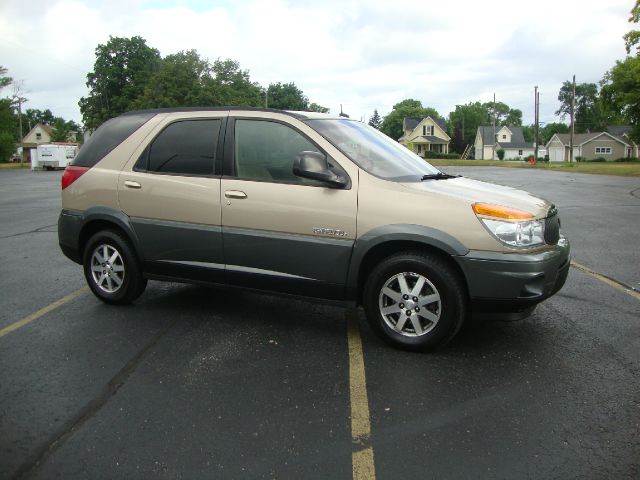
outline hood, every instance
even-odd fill
[[[552,206],[547,200],[533,195],[525,191],[513,188],[461,177],[442,180],[428,180],[420,182],[403,183],[406,188],[420,191],[445,195],[469,202],[469,205],[478,202],[500,205],[519,209],[533,214],[538,218],[545,217]]]

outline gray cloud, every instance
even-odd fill
[[[494,91],[500,100],[524,111],[524,122],[532,121],[534,84],[541,86],[541,119],[552,121],[561,83],[575,73],[580,81],[597,81],[624,53],[622,36],[628,29],[629,0],[612,0],[603,4],[578,1],[539,0],[529,12],[507,0],[476,2],[449,0],[446,4],[421,1],[345,0],[310,1],[256,0],[218,2],[194,1],[169,2],[133,0],[110,2],[63,0],[21,2],[6,0],[0,4],[0,57],[14,78],[24,79],[31,108],[50,108],[57,114],[80,121],[77,101],[86,93],[85,78],[93,63],[95,46],[108,40],[108,34],[124,36],[141,35],[164,55],[192,47],[210,59],[233,57],[259,82],[294,81],[312,100],[338,111],[340,102],[352,117],[369,116],[375,107],[384,115],[402,98],[416,98],[446,116],[457,104],[491,100]]]

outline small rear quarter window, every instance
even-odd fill
[[[71,164],[75,166],[92,167],[106,156],[110,152],[137,130],[156,114],[152,113],[135,113],[120,116],[109,120],[102,124],[90,137],[87,141],[80,149],[76,157]]]

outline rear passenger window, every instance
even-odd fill
[[[321,153],[318,147],[292,128],[276,122],[251,120],[235,120],[235,164],[236,174],[239,178],[262,181],[296,183],[312,185],[323,185],[319,182],[299,177],[293,174],[293,162],[299,153],[305,151],[313,151]]]
[[[151,172],[176,174],[181,175],[213,175],[216,150],[221,120],[187,120],[173,123],[165,128],[152,143],[136,166],[139,169]],[[146,153],[147,159],[143,158]]]

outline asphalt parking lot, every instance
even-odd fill
[[[640,478],[640,295],[623,287],[640,288],[640,179],[501,168],[475,167],[443,170],[528,190],[552,200],[559,208],[564,233],[571,239],[574,261],[614,281],[572,267],[565,289],[541,305],[529,319],[510,323],[490,321],[471,323],[445,348],[433,354],[412,354],[392,349],[373,336],[361,312],[286,298],[152,282],[134,307],[105,306],[85,290],[81,268],[62,256],[57,244],[60,172],[0,171],[0,332],[0,426],[0,478],[354,478],[352,463],[362,450],[370,451],[376,478]],[[349,320],[359,325],[364,369],[362,392],[353,391],[353,356],[347,327]],[[364,399],[370,433],[353,441],[352,405]]]

